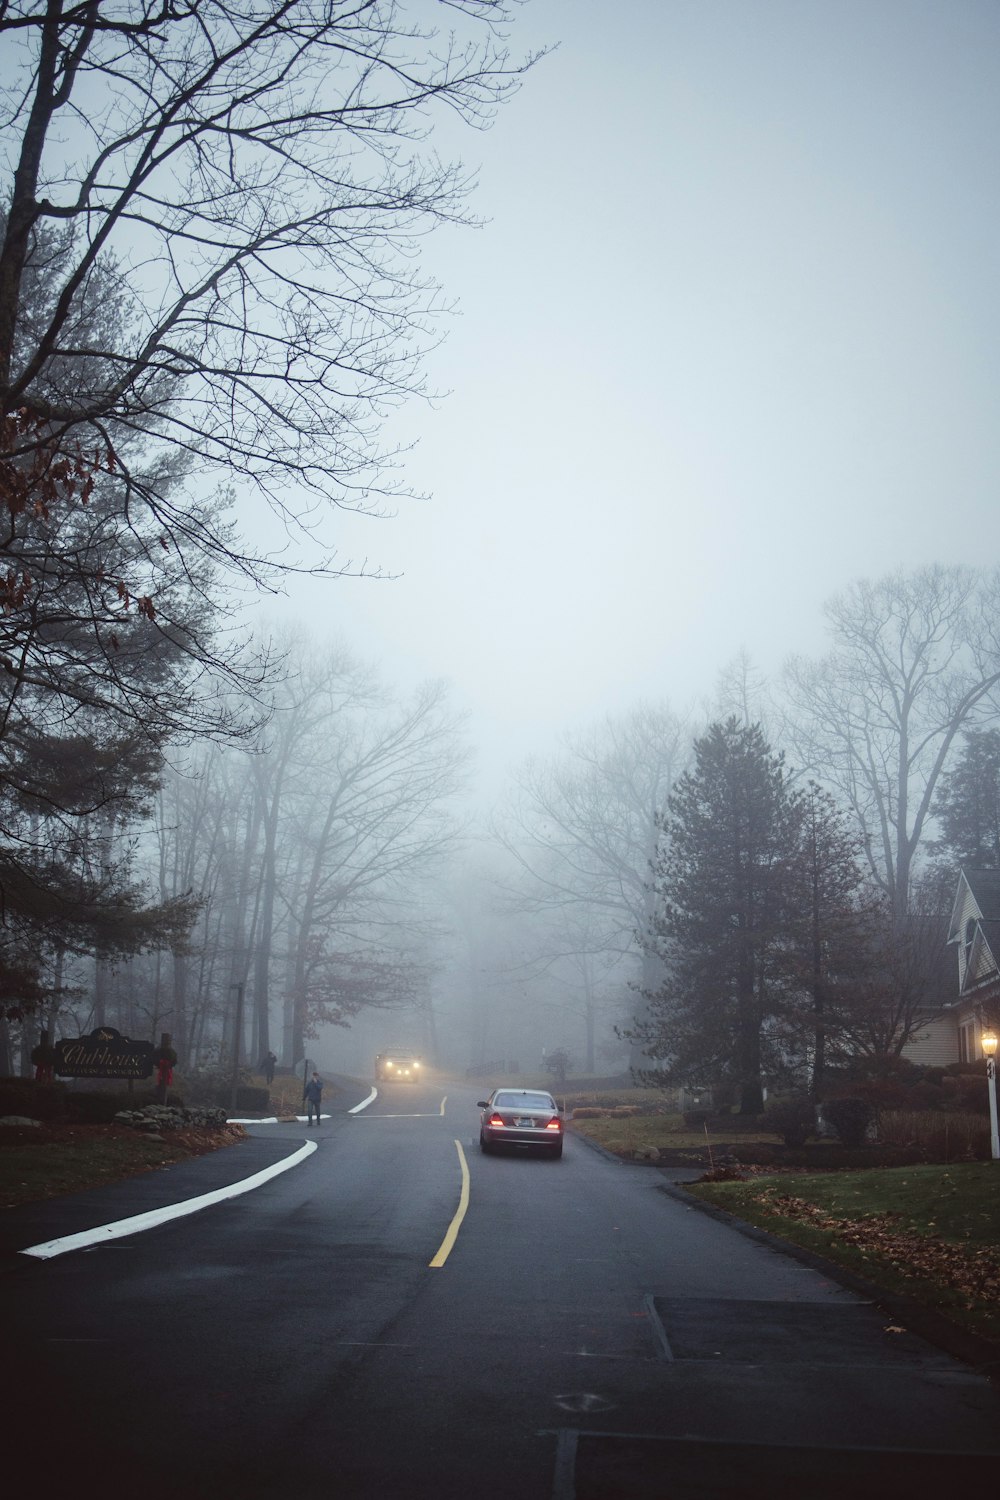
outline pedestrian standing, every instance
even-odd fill
[[[317,1071],[314,1070],[304,1092],[304,1096],[307,1107],[307,1118],[309,1126],[313,1124],[313,1115],[315,1111],[315,1122],[317,1126],[320,1122],[320,1114],[323,1083]]]
[[[270,1086],[273,1082],[277,1059],[273,1051],[269,1051],[264,1060],[264,1071],[267,1085]]]

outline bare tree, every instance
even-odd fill
[[[351,1013],[345,1002],[351,970],[371,980],[378,959],[390,1000],[406,980],[399,954],[406,951],[405,931],[414,906],[412,883],[454,848],[459,828],[448,812],[448,802],[462,787],[468,754],[460,736],[461,718],[450,709],[444,684],[427,683],[406,702],[393,703],[374,680],[355,685],[357,701],[339,706],[338,683],[329,683],[334,709],[311,744],[308,765],[308,794],[298,800],[295,841],[302,853],[294,885],[284,890],[289,952],[285,1049],[300,1055],[303,1029],[322,1020],[336,1022]]]
[[[309,528],[309,491],[344,507],[363,507],[373,486],[390,487],[378,432],[386,408],[421,387],[420,365],[441,308],[436,287],[414,270],[417,241],[436,222],[463,220],[471,175],[442,161],[427,140],[437,118],[485,128],[530,63],[511,61],[504,35],[513,10],[507,0],[454,0],[413,9],[390,0],[273,0],[247,8],[220,0],[166,6],[104,0],[12,0],[0,8],[0,43],[7,67],[0,97],[1,158],[10,164],[0,255],[0,414],[26,413],[27,425],[8,440],[26,462],[41,443],[57,443],[69,463],[88,453],[119,463],[122,434],[151,434],[216,475],[241,477],[260,487],[283,518]],[[130,506],[145,505],[171,546],[197,549],[255,573],[265,567],[153,477],[126,469]],[[114,318],[81,338],[80,311],[98,277],[113,288]],[[44,307],[26,310],[27,284],[54,231],[60,238]],[[434,28],[435,13],[448,21],[447,34]]]
[[[741,650],[718,673],[713,697],[707,706],[708,718],[713,721],[722,721],[734,716],[743,727],[757,723],[774,742],[778,737],[777,727],[780,720],[780,711],[775,702],[771,685],[763,672],[755,666],[748,652]]]
[[[870,870],[898,919],[907,913],[912,878],[935,792],[957,735],[995,711],[991,696],[1000,681],[1000,641],[997,606],[1000,593],[1000,570],[987,575],[967,568],[933,566],[908,575],[897,573],[873,582],[858,582],[826,606],[834,637],[833,651],[818,664],[793,657],[785,675],[793,712],[789,732],[796,760],[839,794],[856,818]]]
[[[690,752],[687,724],[666,706],[643,705],[619,719],[608,718],[590,732],[569,740],[565,756],[550,764],[529,763],[516,779],[515,792],[505,817],[494,821],[494,834],[517,863],[522,877],[508,898],[523,910],[562,914],[557,928],[541,929],[537,960],[546,963],[567,955],[585,930],[585,946],[576,950],[596,960],[601,955],[633,960],[640,968],[638,994],[653,993],[661,978],[659,955],[643,939],[654,919],[652,873],[660,836],[658,818]]]
[[[551,763],[529,762],[515,778],[515,793],[505,817],[494,821],[494,835],[513,857],[526,879],[514,897],[533,908],[585,905],[601,917],[604,950],[636,953],[636,935],[647,923],[652,862],[656,848],[656,822],[688,752],[685,723],[668,708],[645,705],[620,719],[608,718],[590,732],[569,740],[564,757]]]
[[[947,1006],[954,993],[954,957],[947,945],[948,917],[931,911],[911,910],[901,921],[884,899],[881,906],[875,901],[870,910],[864,974],[855,989],[854,1002],[841,1013],[839,1061],[856,1067],[859,1057],[877,1075],[891,1072],[907,1045]]]

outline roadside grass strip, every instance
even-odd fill
[[[300,1149],[281,1161],[238,1182],[188,1200],[23,1249],[18,1253],[45,1260],[76,1250],[148,1230],[174,1219],[190,1215],[225,1200],[256,1189],[271,1179],[299,1164],[317,1149],[317,1142],[305,1142]]]
[[[812,1175],[759,1176],[748,1181],[686,1183],[687,1192],[859,1274],[891,1292],[904,1294],[940,1311],[975,1332],[996,1340],[1000,1335],[1000,1181],[992,1164],[976,1162]]]

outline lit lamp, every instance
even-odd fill
[[[1000,1159],[1000,1130],[998,1130],[998,1118],[996,1080],[996,1056],[998,1045],[998,1038],[995,1031],[991,1030],[981,1034],[981,1047],[987,1061],[987,1073],[991,1127],[991,1155],[994,1160]]]

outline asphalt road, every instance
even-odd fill
[[[344,1083],[321,1127],[254,1125],[252,1141],[131,1182],[7,1214],[0,1233],[0,1265],[8,1343],[3,1471],[48,1492],[67,1483],[116,1495],[373,1500],[451,1500],[489,1493],[524,1500],[692,1500],[701,1497],[913,1500],[971,1483],[994,1486],[1000,1449],[1000,1396],[984,1378],[885,1318],[876,1308],[812,1269],[664,1193],[658,1172],[619,1164],[570,1137],[562,1161],[479,1153],[476,1086],[380,1084],[376,1100],[354,1114],[367,1089]],[[307,1141],[318,1149],[255,1189],[154,1228],[41,1259],[22,1253],[32,1245],[210,1191],[289,1157]]]

